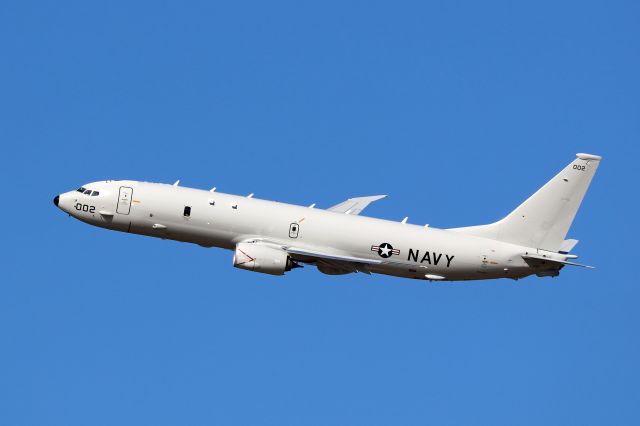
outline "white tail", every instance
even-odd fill
[[[579,153],[577,158],[523,203],[507,216],[501,220],[492,224],[449,229],[454,231],[540,249],[552,251],[558,251],[561,247],[590,183],[601,160],[600,156]]]

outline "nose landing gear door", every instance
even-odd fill
[[[132,196],[133,189],[129,187],[120,187],[119,194],[117,209],[117,213],[125,215],[128,215],[130,212]]]

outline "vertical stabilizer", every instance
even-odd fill
[[[558,251],[562,245],[579,207],[601,160],[601,156],[579,153],[576,159],[506,217],[499,221],[488,225],[484,225],[449,229],[453,231],[483,237],[530,247],[539,248],[551,251]]]

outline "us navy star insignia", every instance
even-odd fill
[[[400,250],[396,249],[394,249],[392,245],[388,243],[383,243],[379,245],[372,245],[371,247],[371,251],[374,251],[378,253],[380,257],[384,258],[388,258],[392,255],[398,255],[400,254]]]

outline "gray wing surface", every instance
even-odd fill
[[[361,272],[369,274],[368,266],[381,264],[383,260],[369,259],[356,257],[300,248],[292,247],[286,247],[285,250],[296,259],[304,262],[322,264],[348,273],[353,272]]]
[[[386,195],[377,195],[375,196],[357,197],[351,198],[339,204],[332,206],[326,210],[341,213],[354,215],[358,215],[371,203],[386,197]]]

